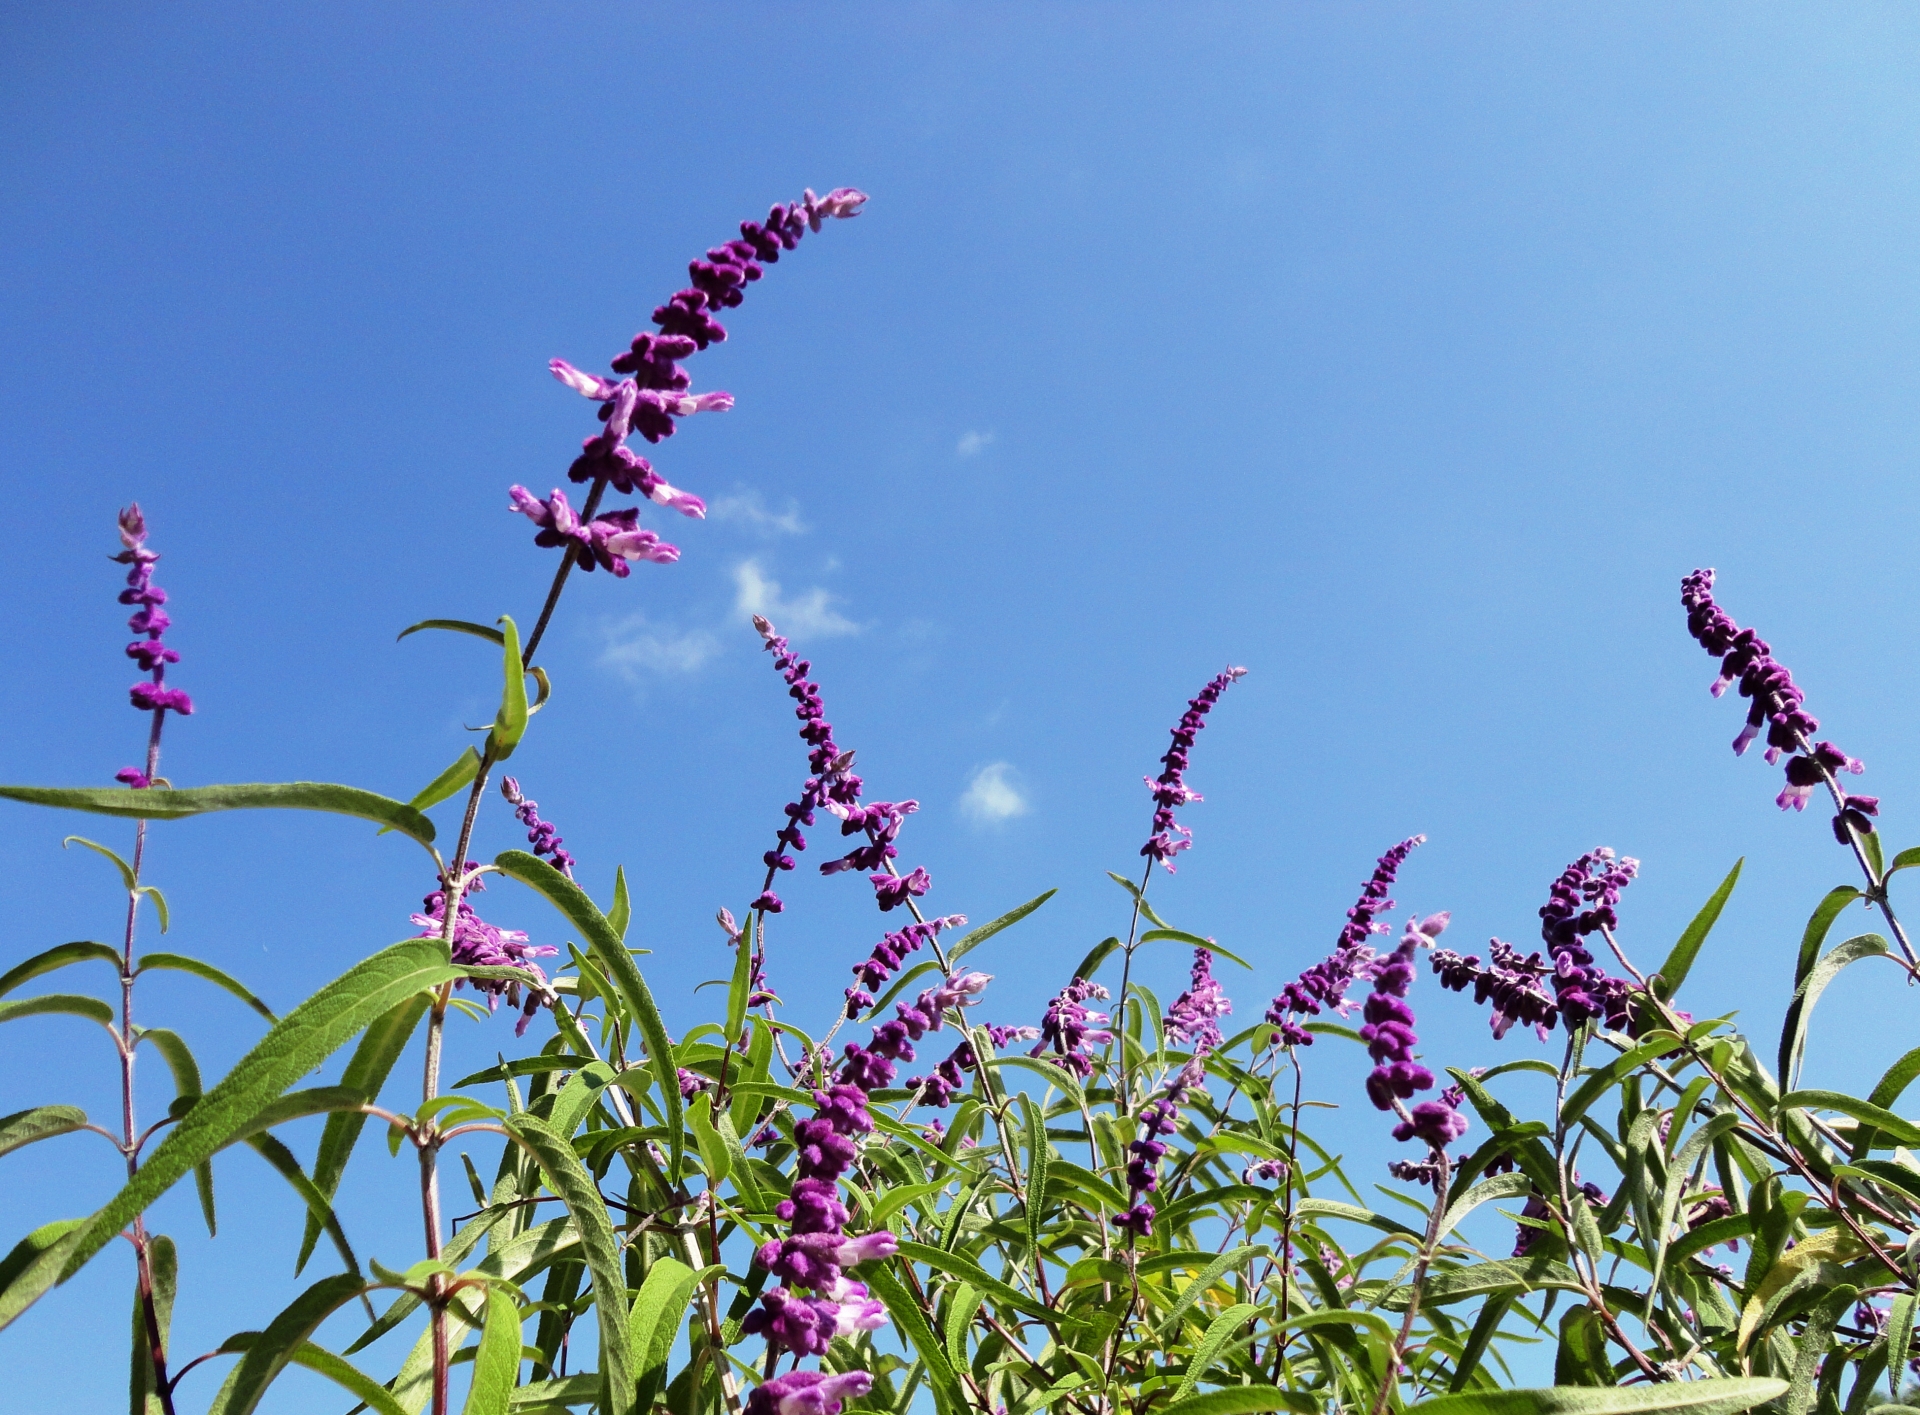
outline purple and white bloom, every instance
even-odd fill
[[[1221,986],[1211,975],[1212,953],[1205,948],[1195,948],[1190,985],[1168,1009],[1165,1020],[1168,1033],[1198,1051],[1209,1051],[1223,1044],[1225,1038],[1217,1025],[1217,1019],[1231,1014],[1232,1005]]]
[[[765,1382],[747,1396],[744,1415],[840,1415],[845,1402],[865,1396],[872,1389],[872,1377],[865,1371],[853,1371],[831,1375],[811,1370],[796,1370]]]
[[[1226,689],[1248,672],[1244,667],[1229,667],[1210,681],[1188,705],[1188,709],[1172,730],[1172,745],[1162,759],[1164,768],[1159,778],[1142,778],[1153,795],[1155,806],[1151,835],[1140,853],[1160,863],[1170,872],[1174,872],[1173,856],[1191,846],[1192,832],[1178,824],[1173,813],[1176,808],[1204,798],[1185,783],[1184,775],[1192,748],[1205,719]]]
[[[549,547],[569,547],[581,569],[591,572],[598,564],[619,578],[630,575],[629,560],[643,560],[660,564],[671,564],[679,558],[679,549],[662,541],[655,533],[638,527],[638,509],[629,507],[597,515],[592,521],[583,523],[560,489],[554,489],[549,498],[542,500],[520,485],[509,488],[510,510],[528,517],[540,528],[534,543]]]
[[[1418,1063],[1413,1049],[1419,1040],[1413,1029],[1415,1018],[1406,998],[1413,979],[1416,950],[1431,945],[1449,923],[1449,914],[1439,913],[1417,922],[1409,919],[1398,948],[1375,967],[1375,990],[1366,1002],[1360,1035],[1376,1064],[1365,1085],[1370,1099],[1378,1109],[1394,1111],[1401,1119],[1391,1132],[1397,1141],[1419,1139],[1439,1153],[1469,1127],[1450,1089],[1434,1101],[1420,1102],[1409,1111],[1402,1102],[1435,1085],[1432,1073]]]
[[[451,942],[451,958],[456,965],[512,968],[524,974],[528,995],[514,1034],[523,1035],[538,1005],[554,996],[544,972],[533,959],[557,955],[557,947],[530,945],[527,933],[499,928],[480,919],[464,897],[484,890],[483,878],[476,876],[468,883],[456,911]],[[423,912],[410,915],[411,921],[424,930],[418,937],[437,938],[445,936],[445,890],[437,889],[423,899]],[[471,985],[489,997],[489,1010],[495,1010],[503,996],[510,1006],[519,1006],[522,983],[518,979],[461,979],[455,986]]]
[[[1051,1000],[1043,1016],[1039,1042],[1028,1054],[1037,1058],[1042,1055],[1083,1080],[1092,1075],[1094,1063],[1086,1051],[1087,1043],[1106,1044],[1113,1040],[1113,1033],[1107,1029],[1109,1015],[1088,1010],[1083,1004],[1090,999],[1105,999],[1109,997],[1107,988],[1077,976],[1062,993]]]

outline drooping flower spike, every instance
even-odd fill
[[[574,857],[564,847],[564,841],[554,826],[538,815],[538,802],[524,797],[515,777],[507,776],[502,779],[501,793],[514,810],[515,817],[528,829],[528,839],[533,855],[550,858],[549,863],[569,879],[573,878]]]
[[[1387,896],[1400,868],[1414,848],[1426,842],[1423,834],[1402,841],[1379,858],[1355,905],[1347,911],[1347,921],[1330,956],[1306,969],[1297,980],[1286,985],[1270,1004],[1264,1018],[1276,1028],[1269,1041],[1283,1046],[1312,1045],[1313,1035],[1296,1019],[1301,1016],[1317,1016],[1324,1007],[1343,1017],[1353,1006],[1346,995],[1355,981],[1371,977],[1375,953],[1365,940],[1389,929],[1375,917],[1393,908],[1395,901]]]
[[[164,609],[168,592],[153,583],[153,565],[161,557],[146,546],[148,530],[140,507],[136,502],[118,513],[118,531],[123,550],[111,559],[130,566],[119,603],[138,607],[128,621],[130,631],[143,636],[126,645],[126,654],[151,676],[130,688],[130,704],[137,710],[155,714],[155,734],[166,711],[188,716],[194,710],[191,698],[182,690],[165,686],[166,667],[179,661],[179,653],[162,641],[171,621]],[[145,771],[129,766],[116,773],[116,779],[137,790],[152,785]]]
[[[1192,832],[1178,824],[1173,812],[1179,807],[1204,798],[1186,785],[1185,774],[1192,748],[1208,714],[1227,688],[1248,672],[1244,667],[1229,667],[1210,681],[1188,705],[1188,709],[1173,729],[1170,749],[1163,757],[1163,771],[1158,778],[1143,778],[1155,801],[1151,836],[1139,852],[1174,873],[1173,857],[1192,845]]]
[[[1708,653],[1721,659],[1720,674],[1709,689],[1716,698],[1737,681],[1740,695],[1751,700],[1746,723],[1731,745],[1739,756],[1764,732],[1770,765],[1786,754],[1785,785],[1775,800],[1780,809],[1803,810],[1816,787],[1836,780],[1839,773],[1861,774],[1865,766],[1829,741],[1813,741],[1820,722],[1804,709],[1804,694],[1793,682],[1791,671],[1771,657],[1770,647],[1752,628],[1741,629],[1713,599],[1714,569],[1697,569],[1682,580],[1682,602],[1688,613],[1688,631]],[[1849,831],[1872,833],[1879,798],[1841,793],[1841,804],[1831,826],[1841,844],[1853,844]]]
[[[1398,947],[1377,965],[1374,972],[1375,989],[1365,1004],[1360,1034],[1376,1064],[1366,1083],[1367,1094],[1377,1109],[1394,1111],[1400,1118],[1391,1133],[1396,1141],[1421,1140],[1437,1153],[1466,1131],[1469,1122],[1458,1111],[1458,1100],[1450,1090],[1435,1101],[1422,1102],[1408,1109],[1404,1102],[1435,1084],[1432,1074],[1415,1059],[1414,1013],[1406,1000],[1413,978],[1417,949],[1430,946],[1447,925],[1450,916],[1443,912],[1407,924]]]

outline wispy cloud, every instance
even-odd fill
[[[1016,773],[1008,762],[993,762],[976,771],[960,801],[961,812],[977,825],[995,825],[1028,812],[1030,807],[1027,797],[1016,783]]]
[[[607,626],[600,662],[636,682],[645,675],[689,675],[697,672],[721,650],[717,635],[705,629],[679,631],[649,624],[644,615],[635,615]]]
[[[802,535],[808,528],[801,518],[797,503],[789,499],[784,510],[776,512],[768,509],[758,491],[747,490],[742,492],[718,498],[708,508],[708,519],[742,525],[768,535]]]
[[[962,458],[967,458],[977,455],[995,442],[995,434],[989,430],[969,430],[960,437],[955,448],[956,455]]]
[[[758,560],[746,559],[735,567],[736,613],[742,616],[761,615],[770,620],[783,635],[799,638],[820,638],[858,634],[861,628],[835,609],[836,598],[822,587],[811,588],[790,598],[785,596],[779,582],[768,578]]]

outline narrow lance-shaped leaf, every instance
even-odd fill
[[[1726,1378],[1609,1388],[1566,1388],[1507,1390],[1464,1393],[1435,1398],[1409,1407],[1408,1415],[1659,1415],[1663,1411],[1696,1415],[1734,1415],[1777,1398],[1787,1390],[1787,1381],[1768,1378]]]
[[[198,1063],[184,1039],[170,1029],[150,1028],[139,1032],[139,1044],[153,1046],[161,1055],[174,1080],[176,1092],[173,1111],[180,1115],[201,1096],[203,1089]],[[194,1167],[195,1184],[204,1220],[210,1236],[217,1234],[214,1181],[211,1163],[204,1161]]]
[[[331,1313],[365,1292],[367,1284],[355,1274],[341,1274],[328,1277],[311,1286],[283,1310],[261,1334],[250,1334],[244,1357],[229,1375],[210,1408],[209,1415],[251,1415],[271,1384]]]
[[[949,952],[949,961],[956,964],[961,958],[999,932],[1019,922],[1045,904],[1058,890],[1050,889],[986,924],[971,930],[958,941]]]
[[[673,1257],[660,1257],[651,1266],[631,1309],[629,1324],[630,1341],[636,1366],[636,1410],[649,1410],[665,1383],[666,1365],[682,1318],[697,1286],[698,1273]]]
[[[1685,930],[1659,969],[1655,990],[1662,999],[1674,998],[1685,980],[1701,947],[1720,915],[1737,882],[1744,864],[1743,857],[1737,861],[1723,881]]]
[[[1795,996],[1787,1012],[1780,1042],[1778,1079],[1782,1090],[1792,1090],[1804,1049],[1807,1030],[1814,1008],[1825,989],[1846,967],[1865,958],[1887,955],[1890,951],[1886,940],[1877,934],[1864,934],[1846,940],[1820,959],[1799,983]]]
[[[1256,1315],[1260,1309],[1251,1304],[1237,1304],[1226,1309],[1213,1319],[1189,1360],[1187,1369],[1174,1396],[1175,1404],[1190,1395],[1236,1330]]]
[[[111,1028],[114,1016],[112,1008],[104,1001],[82,995],[50,994],[9,1002],[0,1002],[0,1023],[33,1016],[50,1015],[69,1015],[81,1017]]]
[[[255,995],[240,982],[216,967],[203,961],[172,953],[157,953],[143,956],[137,961],[136,974],[152,970],[166,970],[182,972],[209,982],[245,1002],[270,1023],[278,1020],[274,1013]]]
[[[587,895],[577,885],[542,860],[524,851],[505,851],[494,862],[502,872],[541,893],[585,935],[591,954],[616,988],[641,1033],[658,1091],[669,1150],[669,1182],[678,1182],[684,1150],[682,1107],[675,1056],[659,1011],[639,969],[617,933]]]
[[[475,1355],[468,1398],[463,1408],[465,1415],[507,1415],[518,1379],[521,1360],[522,1318],[513,1297],[502,1287],[490,1287],[486,1294],[486,1313],[480,1343]]]
[[[606,1402],[612,1411],[627,1411],[632,1407],[635,1388],[634,1360],[629,1336],[625,1281],[618,1242],[592,1176],[585,1171],[568,1141],[531,1113],[512,1116],[505,1126],[536,1158],[549,1186],[567,1207],[579,1231],[581,1250],[592,1278],[599,1325],[601,1370],[606,1382]]]
[[[146,1305],[137,1292],[133,1303],[130,1387],[130,1408],[133,1415],[160,1415],[164,1409],[158,1389],[152,1357],[153,1341],[157,1334],[163,1360],[169,1353],[171,1317],[177,1294],[178,1274],[177,1251],[172,1239],[164,1235],[153,1235],[147,1243],[148,1270],[150,1275],[154,1331],[148,1326]]]
[[[0,1156],[37,1141],[70,1133],[83,1128],[88,1122],[84,1111],[68,1105],[51,1105],[28,1109],[0,1118]]]
[[[859,1276],[883,1305],[896,1326],[906,1338],[925,1366],[939,1415],[967,1415],[969,1405],[963,1388],[942,1344],[929,1323],[921,1305],[891,1270],[889,1263],[877,1263],[861,1270]]]
[[[36,1229],[23,1238],[0,1262],[0,1330],[8,1325],[42,1295],[58,1283],[61,1271],[68,1257],[84,1237],[87,1219],[72,1219],[53,1222]]]
[[[116,866],[122,878],[124,888],[130,892],[138,888],[138,880],[131,865],[109,847],[84,837],[73,835],[64,838],[62,842],[63,850],[77,843],[104,857]]]
[[[434,828],[427,818],[402,803],[356,788],[327,783],[295,782],[220,785],[181,789],[155,787],[138,791],[115,788],[56,788],[0,786],[0,799],[131,819],[172,820],[220,811],[251,809],[295,809],[351,815],[389,826],[428,846],[434,838]]]
[[[494,760],[502,761],[509,757],[523,736],[528,720],[528,708],[519,634],[512,617],[502,616],[499,622],[503,627],[503,696],[489,740]]]
[[[361,1092],[369,1101],[376,1100],[392,1068],[430,1004],[424,993],[406,998],[369,1025],[341,1077],[341,1084]],[[313,1161],[312,1183],[317,1193],[330,1205],[353,1150],[369,1116],[362,1112],[341,1111],[330,1114]],[[310,1211],[295,1270],[297,1276],[309,1260],[323,1226],[316,1214]]]
[[[26,960],[0,975],[0,997],[33,979],[77,962],[98,961],[106,963],[118,973],[123,961],[119,952],[103,944],[90,941],[75,941],[54,946]]]
[[[185,1172],[207,1159],[295,1081],[312,1070],[360,1030],[402,1000],[459,974],[449,963],[445,945],[434,939],[409,939],[384,950],[362,962],[304,1002],[277,1025],[168,1134],[136,1176],[91,1220],[86,1234],[69,1255],[61,1277],[71,1276]]]

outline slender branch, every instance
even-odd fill
[[[1407,1307],[1398,1335],[1389,1351],[1388,1364],[1371,1415],[1384,1415],[1404,1364],[1407,1348],[1418,1313],[1424,1281],[1430,1264],[1438,1248],[1440,1229],[1447,1207],[1446,1199],[1450,1180],[1450,1161],[1444,1150],[1435,1148],[1429,1158],[1439,1166],[1434,1182],[1435,1194],[1426,1234],[1419,1253],[1409,1290]]]

